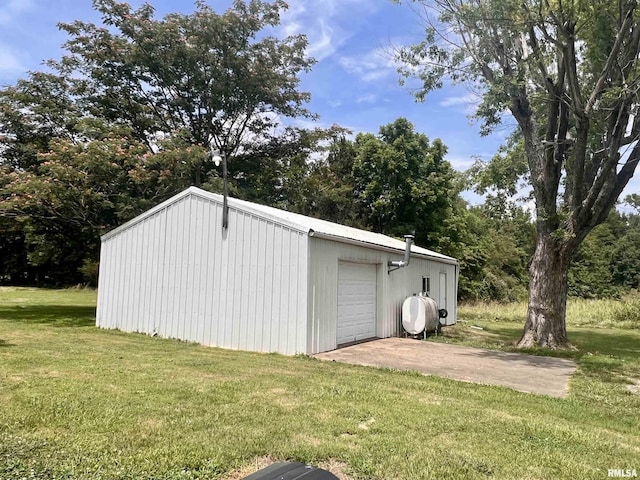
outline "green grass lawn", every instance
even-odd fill
[[[0,289],[0,479],[42,478],[73,479],[220,479],[266,455],[275,460],[296,460],[313,463],[334,462],[353,479],[488,478],[506,479],[607,478],[607,468],[640,468],[640,395],[631,382],[640,378],[640,331],[633,329],[574,327],[569,334],[577,350],[567,353],[579,362],[568,399],[558,399],[414,374],[324,362],[305,357],[290,357],[223,350],[176,341],[94,328],[95,291],[63,290]],[[473,343],[507,349],[520,333],[519,319],[496,320],[499,315],[484,315],[446,330],[440,341]]]

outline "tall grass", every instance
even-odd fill
[[[567,326],[588,326],[606,328],[640,329],[640,294],[629,294],[619,299],[589,299],[569,298],[567,308]],[[482,320],[487,321],[524,323],[527,312],[527,302],[519,302],[503,304],[497,303],[464,303],[459,306],[459,320],[471,322]]]

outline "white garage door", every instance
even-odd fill
[[[376,336],[376,265],[371,265],[340,262],[338,272],[337,345],[372,338]]]

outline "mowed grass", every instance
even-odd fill
[[[240,467],[253,465],[258,457],[316,463],[329,461],[340,464],[350,479],[489,478],[505,479],[606,478],[608,468],[640,468],[640,395],[633,393],[633,380],[640,378],[640,333],[634,329],[572,328],[571,337],[578,349],[570,354],[580,363],[567,399],[558,399],[414,374],[324,362],[311,358],[229,351],[172,340],[97,329],[94,325],[95,291],[58,291],[0,288],[0,479],[41,478],[72,479],[224,479]],[[469,329],[469,323],[446,331],[446,341],[461,341],[465,330],[482,333],[490,340],[465,339],[504,348],[519,335],[521,325],[489,318],[483,323],[485,330]]]

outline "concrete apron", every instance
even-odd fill
[[[336,350],[314,355],[318,359],[368,366],[417,371],[427,375],[432,375],[481,384],[505,386],[519,391],[563,398],[567,396],[569,379],[576,369],[576,364],[572,360],[503,352],[484,349],[398,338],[386,338],[344,347]]]

